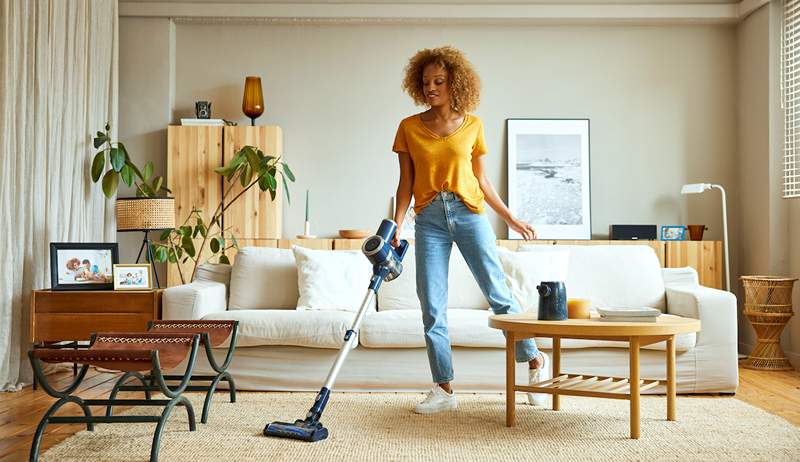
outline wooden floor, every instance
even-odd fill
[[[33,391],[31,387],[26,387],[23,391],[15,393],[0,393],[0,462],[17,462],[27,460],[32,436],[40,419],[45,411],[55,400],[41,390]],[[720,396],[719,399],[739,399],[772,413],[783,417],[795,425],[800,426],[800,371],[772,372],[756,371],[740,368],[740,384],[736,397]],[[91,370],[88,374],[79,390],[78,395],[88,399],[107,397],[118,375]],[[85,425],[49,425],[41,447],[42,452],[80,430],[84,429]],[[67,370],[50,375],[54,388],[62,389],[72,381],[72,372]],[[69,404],[58,415],[79,415],[75,407]],[[692,395],[696,396],[713,396],[711,395]]]

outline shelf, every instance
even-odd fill
[[[570,374],[563,374],[553,378],[527,386],[515,385],[515,390],[536,393],[546,393],[556,395],[567,395],[616,399],[630,399],[630,384],[628,378]],[[661,384],[661,380],[639,379],[640,393]]]

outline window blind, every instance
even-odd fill
[[[783,174],[783,198],[800,197],[800,0],[785,0],[784,5],[784,19],[782,43],[782,80],[785,132]]]

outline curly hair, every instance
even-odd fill
[[[440,65],[447,71],[451,104],[454,110],[461,112],[471,112],[479,106],[481,81],[472,65],[458,49],[448,46],[444,47],[420,50],[411,58],[405,68],[405,76],[403,80],[402,87],[411,97],[417,105],[426,106],[427,104],[422,83],[423,70],[427,65],[432,63]]]

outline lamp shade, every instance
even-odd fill
[[[175,211],[174,198],[135,198],[118,198],[115,205],[116,210],[117,226],[117,231],[141,231],[165,229],[170,229],[175,227]]]
[[[253,125],[256,118],[263,114],[264,110],[264,105],[261,81],[260,77],[254,76],[247,76],[246,78],[243,98],[242,109],[245,115],[251,119]]]
[[[687,184],[683,186],[681,190],[681,194],[694,194],[701,193],[707,190],[711,189],[712,184],[704,183],[695,183],[693,184]]]

